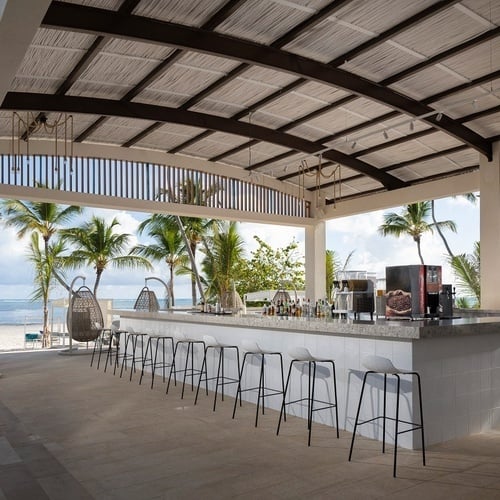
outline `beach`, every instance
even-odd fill
[[[33,324],[31,325],[0,325],[0,352],[17,350],[32,349],[41,349],[41,342],[30,342],[25,345],[25,333],[39,333],[42,328],[42,325]],[[59,346],[59,342],[55,343]]]

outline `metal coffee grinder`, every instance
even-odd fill
[[[453,319],[453,306],[455,291],[451,284],[443,284],[440,291],[439,296],[439,319]]]

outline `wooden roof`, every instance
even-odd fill
[[[122,0],[75,0],[51,2],[6,94],[0,112],[0,136],[9,137],[11,110],[51,113],[68,112],[74,115],[75,141],[156,150],[202,158],[256,172],[315,191],[322,190],[329,204],[337,189],[345,200],[401,188],[478,170],[480,154],[491,157],[493,144],[500,136],[500,2],[493,0],[392,0]],[[312,173],[321,166],[325,176],[302,175],[305,167]],[[341,178],[329,176],[341,164]]]

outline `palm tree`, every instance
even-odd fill
[[[93,292],[97,296],[97,291],[103,271],[110,265],[118,269],[124,269],[143,268],[151,270],[152,266],[146,258],[136,255],[127,255],[126,251],[131,235],[123,233],[119,234],[114,231],[119,222],[115,217],[109,225],[103,218],[93,216],[89,222],[85,222],[82,226],[62,231],[62,235],[65,241],[75,246],[75,250],[65,258],[65,266],[75,268],[84,265],[93,266],[96,272],[96,277]]]
[[[417,249],[421,264],[425,264],[421,252],[421,238],[424,233],[428,232],[432,233],[434,228],[449,229],[455,232],[457,227],[454,222],[449,220],[432,223],[428,223],[426,219],[430,216],[431,208],[431,201],[424,201],[406,205],[402,213],[398,214],[393,212],[384,214],[384,223],[379,227],[379,231],[383,236],[392,235],[398,237],[405,235],[411,236],[417,245]]]
[[[326,250],[326,285],[327,297],[330,302],[334,301],[333,300],[333,295],[334,281],[338,279],[339,273],[346,270],[352,257],[354,253],[354,250],[351,251],[343,263],[342,262],[338,253],[334,250]]]
[[[222,229],[215,226],[213,235],[205,239],[203,251],[205,255],[202,265],[207,286],[207,296],[213,298],[217,298],[222,302],[225,297],[233,290],[235,281],[237,277],[236,273],[244,252],[244,241],[237,229],[237,222],[231,222]]]
[[[177,269],[181,266],[187,266],[188,258],[183,252],[184,242],[177,225],[165,224],[167,225],[154,227],[149,231],[149,235],[153,238],[154,243],[150,244],[140,244],[131,249],[131,254],[140,255],[146,258],[156,261],[165,261],[169,270],[169,279],[168,283],[169,287],[169,302],[171,306],[175,306],[174,289],[174,276]]]
[[[205,237],[211,232],[211,228],[220,222],[210,219],[204,219],[192,217],[177,217],[173,215],[157,214],[153,214],[152,216],[141,223],[139,227],[139,232],[148,230],[150,234],[160,231],[165,227],[181,229],[185,234],[188,244],[183,246],[183,253],[188,256],[190,251],[194,261],[190,261],[191,268],[189,269],[184,266],[178,270],[178,274],[190,274],[191,278],[192,300],[192,305],[196,305],[197,301],[197,288],[196,275],[197,273],[194,260],[196,256],[197,249]],[[182,223],[182,228],[179,228],[178,220]]]
[[[53,244],[49,244],[46,250],[42,250],[40,246],[40,234],[34,231],[31,235],[28,257],[33,264],[35,269],[35,274],[34,281],[36,287],[31,297],[34,300],[42,300],[43,304],[43,319],[42,342],[42,347],[50,347],[50,333],[48,328],[49,314],[48,305],[50,296],[50,292],[54,283],[54,270],[58,258],[64,249],[62,242],[58,241]]]
[[[455,257],[441,229],[437,223],[435,215],[435,204],[433,199],[431,202],[431,211],[432,219],[438,233],[442,240],[445,247],[450,258]],[[475,193],[466,193],[462,196],[471,203],[476,204],[478,197]]]
[[[471,255],[463,254],[457,255],[450,258],[449,261],[457,280],[457,285],[461,291],[473,296],[476,301],[476,307],[480,307],[481,296],[480,277],[480,242],[475,242],[473,252]]]
[[[76,216],[82,213],[82,208],[78,206],[63,206],[53,203],[36,202],[15,200],[3,200],[0,206],[5,224],[18,229],[17,234],[18,238],[22,238],[26,235],[34,231],[40,234],[44,242],[44,251],[47,255],[50,239],[66,224]],[[59,274],[55,267],[53,271],[55,278],[69,291],[69,287]]]
[[[199,278],[195,262],[197,248],[208,234],[211,227],[219,223],[212,219],[202,219],[194,217],[180,217],[176,216],[155,214],[150,218],[157,220],[144,221],[148,224],[155,223],[165,217],[176,221],[179,225],[179,229],[187,241],[185,250],[191,261],[191,269],[186,272],[191,275],[192,305],[196,305],[197,301],[197,292],[196,288],[199,283]],[[220,191],[221,187],[217,184],[213,184],[205,186],[201,179],[195,177],[193,179],[189,178],[185,179],[182,183],[175,187],[161,190],[158,195],[158,199],[163,199],[168,202],[200,206],[208,206],[210,199]]]

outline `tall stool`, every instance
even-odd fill
[[[106,344],[107,337],[109,340],[110,333],[110,329],[102,329],[98,337],[94,342],[93,352],[91,358],[90,367],[94,366],[93,365],[96,354],[97,353],[98,357],[97,366],[98,370],[100,366],[101,357],[103,349],[103,345]]]
[[[313,417],[313,412],[328,409],[335,408],[335,421],[337,438],[339,438],[337,397],[335,365],[334,361],[330,359],[317,358],[311,355],[307,348],[303,347],[295,347],[288,352],[292,359],[290,365],[286,382],[277,430],[277,435],[279,434],[282,418],[286,416],[286,406],[304,401],[307,401],[308,446],[310,446]],[[333,380],[333,390],[334,402],[328,401],[323,401],[315,399],[315,385],[317,373],[317,363],[331,365]],[[308,383],[308,391],[307,396],[293,401],[286,402],[286,397],[289,387],[292,369],[294,366],[303,372],[307,365]],[[324,406],[314,407],[317,402]]]
[[[383,433],[382,452],[385,453],[385,442],[386,420],[391,420],[395,422],[394,447],[393,477],[396,477],[398,435],[404,433],[419,430],[421,431],[423,465],[425,466],[425,448],[421,385],[420,376],[417,372],[398,369],[393,364],[388,358],[372,355],[367,357],[363,360],[363,364],[367,370],[364,376],[353,432],[349,455],[349,461],[351,460],[357,426],[383,418]],[[359,422],[359,418],[365,386],[367,378],[371,374],[384,374],[383,397],[383,415],[375,417],[365,421]],[[415,376],[418,384],[418,390],[420,413],[420,422],[410,422],[399,419],[400,381],[400,375],[406,375]],[[387,375],[395,376],[397,382],[396,387],[396,407],[395,418],[386,416]],[[399,431],[399,422],[413,426],[411,428]]]
[[[258,424],[259,407],[262,403],[262,412],[264,415],[265,402],[265,398],[272,396],[279,395],[283,396],[284,392],[284,384],[283,361],[281,352],[271,351],[262,349],[256,342],[243,340],[242,345],[245,351],[239,376],[239,381],[233,411],[233,420],[235,416],[238,399],[241,407],[241,396],[242,392],[251,391],[257,389],[258,391],[255,424],[256,428]],[[248,356],[255,356],[260,357],[260,365],[259,386],[242,389],[242,380],[246,361]],[[278,356],[280,361],[281,381],[281,389],[268,388],[265,384],[265,359],[269,356]]]
[[[133,373],[136,371],[136,363],[140,363],[142,365],[144,357],[144,338],[148,334],[140,332],[136,332],[131,328],[129,328],[124,348],[120,373],[120,378],[122,378],[124,367],[126,370],[127,362],[131,360],[131,366],[129,379],[131,382]],[[139,358],[138,350],[140,346],[141,353]]]
[[[122,342],[122,336],[125,337],[128,333],[128,331],[119,329],[113,324],[110,329],[109,336],[109,342],[106,357],[104,372],[107,372],[108,363],[110,366],[113,359],[113,354],[114,352],[113,373],[114,375],[119,364],[119,359],[124,356],[120,354],[120,346]]]
[[[172,376],[174,374],[174,382],[176,385],[176,373],[183,373],[183,382],[181,395],[181,399],[183,399],[184,395],[186,380],[188,374],[191,378],[191,382],[192,390],[194,390],[194,376],[201,374],[201,370],[194,367],[194,346],[199,343],[203,348],[203,352],[205,349],[205,344],[203,340],[189,338],[183,335],[176,340],[173,358],[173,362],[170,371],[166,391],[166,395],[168,393]],[[179,370],[175,369],[175,360],[179,346],[183,345],[187,345],[185,364],[184,368]],[[189,360],[191,360],[191,365],[189,368]]]
[[[147,342],[143,358],[142,368],[139,385],[141,385],[146,365],[152,367],[151,374],[151,389],[153,389],[156,369],[162,369],[163,383],[166,379],[166,368],[175,368],[174,345],[174,339],[172,336],[150,333]],[[172,363],[167,363],[167,348],[169,344],[171,348],[172,358]],[[158,361],[158,351],[161,350],[161,362]],[[153,340],[155,343],[155,352],[153,358]]]
[[[238,346],[219,343],[213,336],[205,335],[203,338],[205,345],[204,356],[197,388],[194,404],[197,404],[200,386],[202,379],[205,381],[206,393],[208,396],[208,381],[212,380],[216,380],[213,410],[214,412],[216,408],[217,397],[219,385],[221,386],[221,399],[224,400],[224,386],[230,384],[239,383],[240,364],[239,359],[239,350]],[[233,378],[225,376],[224,359],[225,350],[232,349],[236,351],[237,370],[238,378]],[[218,350],[218,360],[217,375],[214,377],[208,377],[207,356],[207,351],[210,349]]]

